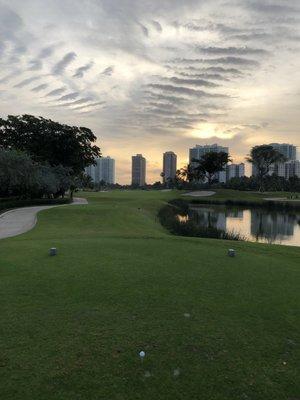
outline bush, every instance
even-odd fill
[[[297,176],[292,177],[287,180],[286,178],[280,177],[274,174],[270,176],[265,176],[263,179],[263,186],[265,191],[279,191],[300,192],[300,178]],[[259,190],[260,184],[257,178],[253,176],[249,177],[244,176],[240,178],[232,178],[225,184],[225,188],[244,191],[251,190]]]
[[[52,205],[59,205],[70,204],[71,200],[68,198],[61,198],[59,199],[24,199],[18,200],[16,199],[12,200],[12,199],[5,201],[0,201],[0,213],[2,213],[5,211],[16,208],[25,207],[35,206]]]

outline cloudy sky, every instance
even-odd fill
[[[180,165],[186,164],[189,148],[196,144],[217,143],[229,146],[232,157],[237,161],[242,161],[252,145],[276,141],[300,144],[300,0],[58,0],[0,0],[0,115],[29,113],[46,117],[65,123],[90,127],[97,135],[103,155],[109,155],[117,160],[117,181],[123,183],[130,182],[131,154],[142,153],[147,159],[147,181],[152,182],[160,178],[163,151],[172,150],[178,154]]]

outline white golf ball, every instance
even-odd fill
[[[143,351],[142,350],[139,354],[140,357],[143,358],[145,357],[145,352]]]

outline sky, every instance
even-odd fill
[[[300,143],[300,0],[49,0],[0,0],[0,116],[5,117],[9,114],[29,114],[38,115],[68,124],[90,127],[95,134],[104,156],[108,155],[116,159],[118,183],[130,183],[131,155],[141,153],[147,158],[147,183],[158,181],[162,168],[162,152],[173,151],[178,154],[178,168],[188,162],[188,149],[196,145],[216,143],[228,146],[234,162],[242,162],[253,145],[275,142]]]

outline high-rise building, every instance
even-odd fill
[[[292,177],[299,177],[300,179],[300,161],[298,160],[292,160],[285,163],[285,178],[288,179]]]
[[[136,156],[132,156],[132,185],[144,186],[146,182],[146,159],[141,155],[143,154],[137,154]]]
[[[199,159],[205,154],[211,152],[223,152],[228,154],[229,152],[229,148],[227,147],[220,146],[216,144],[211,144],[213,145],[197,145],[189,150],[189,162],[191,163],[193,159]]]
[[[103,181],[109,184],[114,184],[115,182],[115,160],[110,158],[111,157],[102,157],[104,158],[100,158],[99,169],[99,181]]]
[[[227,147],[220,146],[216,144],[211,144],[213,145],[197,145],[189,150],[189,161],[193,166],[193,159],[199,159],[204,155],[207,153],[214,152],[219,152],[217,153],[223,152],[228,154],[229,152],[229,148]],[[220,171],[215,175],[215,179],[219,181],[221,183],[225,183],[226,181],[226,171]]]
[[[226,177],[227,181],[233,178],[240,178],[244,176],[245,176],[245,164],[243,163],[239,164],[231,164],[227,165],[226,170]]]
[[[284,144],[276,143],[272,143],[268,145],[271,146],[279,152],[284,155],[287,161],[278,163],[271,165],[268,175],[272,176],[274,174],[280,177],[287,179],[292,176],[298,176],[299,173],[300,163],[297,159],[297,147],[291,144],[282,143]],[[257,169],[255,165],[252,165],[252,173],[255,177],[257,174]]]
[[[297,150],[296,146],[292,145],[293,144],[279,143],[271,143],[270,146],[271,146],[285,156],[286,160],[288,161],[292,160],[296,160]]]
[[[95,165],[91,165],[86,168],[85,171],[92,178],[93,182],[97,184],[103,181],[108,184],[114,184],[115,182],[115,160],[109,157],[103,157],[95,159]]]
[[[164,176],[163,177],[163,181],[166,182],[171,179],[172,180],[174,179],[176,175],[177,165],[177,156],[174,152],[170,151],[163,153],[163,172]]]

